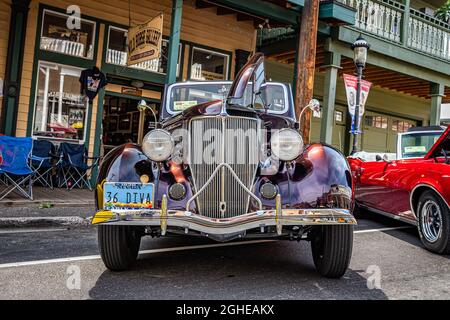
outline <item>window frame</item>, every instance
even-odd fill
[[[230,79],[230,73],[232,57],[232,53],[228,52],[218,49],[205,47],[201,45],[194,43],[190,44],[189,56],[188,73],[187,77],[187,81],[212,81],[210,80],[203,80],[193,79],[192,76],[192,70],[194,51],[195,50],[203,51],[203,52],[215,54],[226,58],[225,67],[226,65],[226,71],[224,75],[224,79],[220,80],[212,80],[215,81],[226,81]]]
[[[31,126],[31,136],[33,140],[48,140],[61,142],[65,142],[82,145],[82,144],[86,144],[87,140],[88,128],[90,124],[89,122],[91,109],[91,104],[84,99],[86,106],[85,117],[83,127],[83,140],[77,139],[63,138],[47,136],[43,136],[35,135],[34,132],[35,132],[34,128],[36,121],[36,107],[38,99],[39,85],[39,77],[37,74],[36,80],[34,86],[35,91],[34,94],[34,101],[32,107],[32,111],[33,116]],[[79,69],[81,74],[83,68],[78,66],[67,65],[55,62],[43,60],[37,60],[37,72],[41,72],[39,70],[42,64],[50,65],[54,65],[58,67],[66,68],[71,69]]]
[[[98,32],[97,21],[92,20],[84,18],[85,17],[80,17],[80,22],[87,22],[93,24],[92,37],[93,41],[92,46],[92,58],[67,54],[58,51],[46,50],[41,48],[41,42],[43,35],[45,17],[46,11],[57,16],[69,17],[69,15],[63,12],[54,10],[46,7],[41,9],[40,19],[41,17],[40,25],[40,29],[38,35],[39,42],[37,45],[38,50],[46,54],[48,53],[53,54],[61,55],[63,57],[67,57],[83,59],[87,61],[93,61],[96,59],[98,43]]]
[[[105,26],[105,30],[107,27],[106,44],[104,51],[104,63],[116,67],[122,67],[128,68],[131,70],[138,70],[140,71],[154,73],[165,76],[167,72],[161,73],[163,72],[153,71],[147,70],[139,68],[134,68],[125,64],[125,65],[116,64],[114,63],[108,62],[108,55],[110,39],[110,35],[111,29],[113,29],[127,33],[129,31],[126,29],[113,24],[109,24]],[[180,41],[178,53],[178,59],[177,66],[176,77],[179,78],[181,71],[182,65],[182,61],[183,43]],[[170,39],[164,35],[162,41],[169,43]]]

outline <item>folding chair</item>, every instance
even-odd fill
[[[33,201],[32,185],[34,172],[29,165],[29,162],[33,143],[31,138],[20,138],[5,136],[0,136],[0,156],[1,160],[0,167],[0,174],[3,178],[2,183],[5,188],[0,193],[0,200],[4,198],[13,191]]]
[[[43,186],[53,189],[53,181],[52,177],[53,169],[55,166],[52,161],[56,156],[55,152],[56,148],[50,141],[44,140],[35,140],[33,143],[31,162],[31,166],[35,173],[33,180],[39,182]]]
[[[67,143],[61,143],[58,151],[60,158],[58,165],[60,169],[60,181],[59,186],[72,190],[76,186],[83,188],[84,185],[91,190],[92,190],[90,182],[90,174],[93,168],[98,165],[99,157],[87,157],[87,150],[84,145],[80,145]],[[86,164],[88,160],[93,160],[91,165]]]

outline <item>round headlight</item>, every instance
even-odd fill
[[[168,159],[172,153],[174,145],[173,140],[170,133],[164,130],[159,129],[155,129],[146,134],[144,138],[142,143],[142,147],[144,154],[154,161],[163,161]]]
[[[296,159],[301,153],[304,145],[303,140],[301,136],[297,131],[290,129],[281,129],[273,134],[271,138],[271,146],[272,154],[281,160],[286,161],[290,161]]]

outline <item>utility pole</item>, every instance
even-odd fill
[[[301,15],[301,21],[298,39],[296,66],[293,70],[296,70],[295,97],[295,111],[298,118],[302,111],[312,98],[313,96],[314,77],[315,67],[316,49],[318,26],[319,0],[306,0]],[[298,119],[300,123],[300,132],[305,142],[309,144],[311,111],[305,109],[302,119]]]

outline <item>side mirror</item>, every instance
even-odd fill
[[[381,156],[377,154],[375,158],[377,162],[383,160]]]

